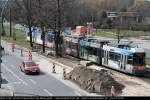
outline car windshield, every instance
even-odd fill
[[[35,66],[37,65],[33,62],[26,62],[26,65],[29,67]]]

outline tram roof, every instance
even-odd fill
[[[110,46],[106,45],[102,47],[104,48],[102,49],[109,51],[110,51],[121,54],[129,55],[133,55],[134,52],[133,51],[120,48]]]
[[[145,50],[142,48],[133,47],[127,48],[120,48],[107,45],[104,45],[103,48],[105,50],[110,51],[121,54],[129,55],[133,55],[133,53],[145,53]]]
[[[124,43],[124,41],[120,43],[119,44],[114,42],[111,42],[106,45],[110,46],[124,49],[128,49],[128,50],[132,48],[136,48],[138,46],[134,46],[136,45],[132,43],[134,42],[125,41]]]
[[[102,40],[94,38],[84,38],[83,41],[86,42],[98,43],[102,44],[103,43],[108,44],[106,43],[111,43],[107,40]]]

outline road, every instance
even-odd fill
[[[40,75],[27,75],[20,71],[19,65],[22,61],[22,59],[14,55],[9,53],[9,55],[6,55],[2,57],[3,62],[2,65],[2,77],[8,81],[9,87],[10,88],[15,92],[15,96],[80,96],[80,94],[76,91],[66,85],[52,76],[46,73],[42,72],[41,73]]]

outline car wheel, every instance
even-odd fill
[[[40,72],[37,72],[38,75],[40,75]]]
[[[26,75],[30,73],[29,72],[25,72]]]

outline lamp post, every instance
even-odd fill
[[[1,12],[0,17],[1,18],[0,21],[0,46],[1,46],[1,42],[2,29],[2,18],[3,12],[8,2],[8,0],[7,0],[4,5]],[[0,89],[1,87],[2,81],[1,72],[1,68],[2,58],[1,60],[2,56],[2,51],[1,47],[0,48]]]

